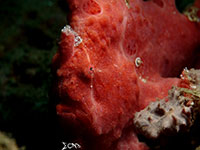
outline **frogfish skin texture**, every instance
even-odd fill
[[[57,113],[64,125],[69,124],[77,129],[77,133],[90,136],[88,137],[93,140],[94,145],[84,146],[88,149],[98,149],[143,150],[148,148],[145,144],[140,142],[131,126],[135,112],[139,111],[157,98],[162,98],[168,95],[168,91],[172,85],[177,85],[179,81],[178,77],[184,67],[192,67],[198,58],[200,49],[200,29],[198,23],[189,21],[186,16],[177,11],[174,0],[147,0],[149,1],[138,0],[67,0],[71,11],[69,18],[70,26],[66,26],[61,33],[60,47],[53,59],[53,64],[57,77],[57,92],[61,100],[57,107]]]

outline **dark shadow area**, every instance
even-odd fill
[[[194,3],[195,0],[175,0],[175,2],[177,9],[181,12],[183,12],[185,8],[189,5]]]
[[[55,109],[56,103],[54,99],[50,99],[49,92],[52,84],[51,63],[52,58],[58,48],[58,43],[61,29],[67,24],[66,18],[68,10],[67,5],[65,0],[18,0],[16,1],[10,0],[0,1],[0,15],[1,19],[0,28],[0,102],[0,130],[9,134],[15,139],[18,146],[27,149],[25,150],[56,149],[56,113]]]

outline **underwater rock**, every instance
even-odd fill
[[[193,124],[196,117],[200,112],[200,70],[191,69],[189,70],[185,69],[181,75],[182,79],[180,86],[182,86],[185,81],[184,87],[187,82],[188,88],[178,87],[173,87],[169,92],[168,98],[152,102],[144,109],[139,112],[135,113],[134,125],[137,130],[139,134],[141,134],[147,138],[151,139],[155,139],[165,135],[169,136],[170,134],[174,135],[179,132],[188,131]]]
[[[4,133],[2,132],[0,132],[0,150],[19,150],[19,149],[16,143],[15,139],[11,138]],[[21,150],[23,149],[22,147]]]

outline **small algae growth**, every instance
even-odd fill
[[[74,47],[76,47],[80,44],[82,43],[82,38],[70,27],[72,26],[67,25],[60,31],[66,34],[67,36],[71,34],[74,35]]]
[[[200,19],[198,15],[199,10],[200,9],[194,6],[188,6],[183,12],[184,15],[187,16],[188,19],[192,22],[200,22]]]
[[[130,4],[129,0],[125,0],[126,5],[129,9],[130,8]]]

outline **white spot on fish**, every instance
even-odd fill
[[[136,67],[138,67],[143,63],[140,57],[138,57],[135,59],[135,63]]]
[[[147,80],[143,78],[140,76],[139,75],[139,79],[144,83],[148,82],[147,81]]]
[[[74,47],[75,45],[75,47],[79,45],[82,41],[82,38],[80,36],[76,36],[75,39]]]
[[[102,70],[100,69],[96,69],[97,72],[102,72]]]
[[[60,31],[66,34],[67,35],[73,34],[75,38],[74,41],[74,47],[76,47],[82,42],[82,38],[70,27],[72,26],[67,25]]]
[[[118,68],[119,66],[117,64],[113,64],[114,66],[114,67]]]

